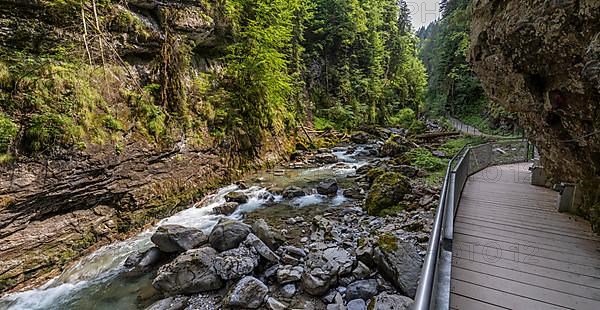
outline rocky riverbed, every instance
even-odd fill
[[[297,152],[289,163],[278,168],[262,172],[223,188],[196,205],[160,222],[156,227],[125,241],[102,248],[77,263],[41,288],[6,296],[0,300],[0,309],[237,309],[408,309],[412,304],[438,198],[436,189],[423,182],[426,172],[400,162],[397,157],[417,145],[404,137],[402,131],[384,130],[375,135],[360,132],[352,136],[349,144],[331,149]]]

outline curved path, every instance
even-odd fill
[[[488,167],[469,178],[464,189],[456,216],[454,230],[450,309],[586,309],[595,310],[600,309],[600,238],[592,232],[587,222],[570,215],[558,213],[556,209],[557,193],[548,189],[530,185],[531,173],[527,170],[528,163]]]

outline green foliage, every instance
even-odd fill
[[[464,136],[459,138],[446,141],[439,149],[441,151],[445,153],[448,157],[452,157],[456,155],[463,147],[469,144],[476,145],[483,143],[484,139],[480,137],[470,136]]]
[[[334,129],[336,124],[333,122],[327,119],[319,117],[314,117],[313,120],[313,124],[315,129],[318,130],[329,130]]]
[[[17,135],[18,131],[18,127],[12,120],[2,113],[0,111],[0,154],[6,153],[14,141]]]
[[[41,153],[50,151],[54,148],[61,147],[68,147],[73,144],[76,130],[73,125],[72,119],[67,116],[54,113],[48,112],[41,114],[36,114],[32,116],[29,122],[28,127],[25,131],[24,142],[26,149],[34,153],[42,152]]]
[[[134,93],[136,92],[129,93],[130,104],[138,121],[136,122],[138,129],[152,137],[157,141],[163,139],[166,132],[166,114],[161,107],[154,104],[154,97],[151,95],[160,87],[156,84],[150,84],[145,87],[141,93]]]
[[[447,163],[445,160],[434,156],[430,151],[424,148],[414,148],[405,153],[405,160],[412,165],[421,169],[423,169],[429,172],[433,172],[442,171],[446,167]]]

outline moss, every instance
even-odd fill
[[[408,141],[405,137],[398,135],[392,135],[388,140],[387,139],[381,149],[381,156],[395,157],[403,154],[409,150]]]
[[[379,216],[395,216],[407,209],[408,207],[407,205],[403,203],[400,203],[390,208],[384,209],[379,212]]]
[[[138,17],[134,15],[129,11],[124,9],[118,9],[112,17],[112,23],[116,28],[121,30],[125,32],[130,32],[142,37],[144,39],[148,39],[151,35],[151,29]]]
[[[389,233],[385,233],[380,236],[379,235],[378,246],[382,251],[387,252],[393,252],[397,250],[398,248],[398,240],[393,234]]]
[[[115,131],[122,131],[124,130],[124,126],[123,125],[120,121],[116,119],[111,115],[106,115],[104,118],[104,126],[108,129]]]
[[[409,193],[411,189],[408,179],[399,173],[387,172],[378,177],[373,184],[365,202],[365,207],[369,215],[382,215],[386,209],[396,208],[404,197],[404,195]]]
[[[385,172],[386,171],[382,168],[378,167],[371,169],[367,172],[366,176],[366,180],[371,184],[380,176],[384,174]]]
[[[9,118],[4,114],[0,111],[0,154],[6,153],[14,141],[17,135],[18,131],[18,126]]]
[[[74,129],[72,120],[66,116],[54,113],[45,113],[41,114],[36,114],[31,117],[28,128],[25,131],[24,144],[29,151],[34,153],[45,152],[58,146],[67,147],[72,145],[74,137],[73,135]]]

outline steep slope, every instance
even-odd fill
[[[527,135],[540,149],[544,160],[544,165],[555,182],[577,182],[583,191],[583,201],[579,211],[590,220],[596,231],[600,231],[600,4],[597,0],[563,1],[532,0],[528,1],[479,0],[473,2],[473,16],[470,55],[471,61],[489,96],[517,114],[520,124],[526,129]]]

